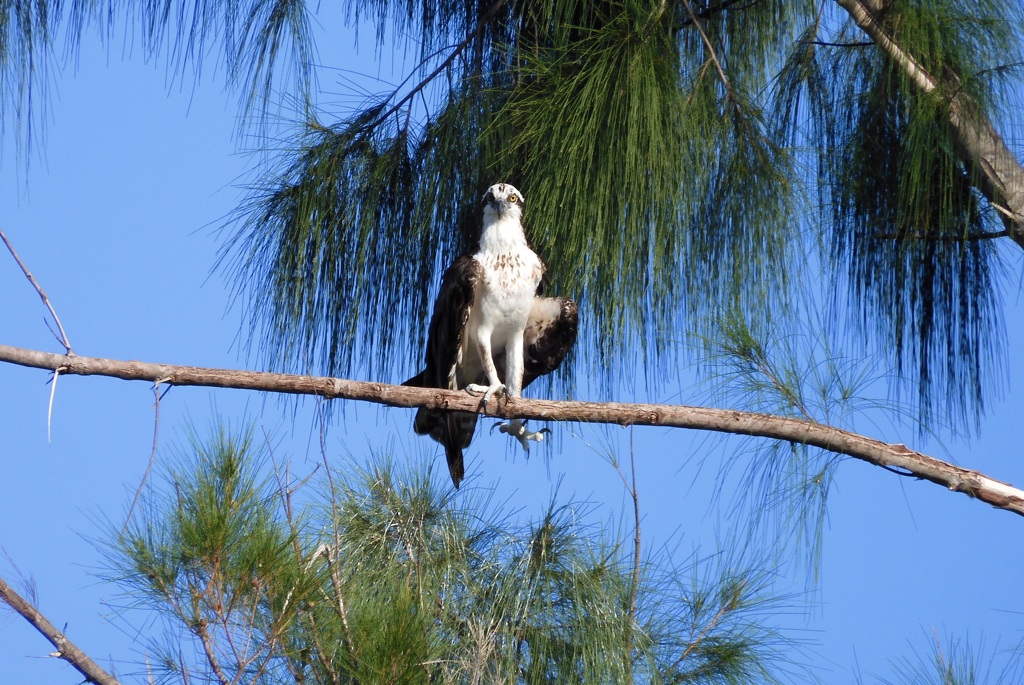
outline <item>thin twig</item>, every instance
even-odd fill
[[[349,626],[338,562],[340,550],[339,512],[335,487],[326,449],[326,420],[323,410],[323,399],[317,398],[317,407],[319,423],[319,439],[321,455],[327,476],[331,495],[334,544],[333,548],[327,550],[327,558],[332,584],[334,588],[339,612],[349,651],[353,652],[355,648]]]
[[[637,600],[640,581],[641,559],[641,522],[639,498],[637,485],[635,459],[634,428],[630,426],[630,453],[631,481],[629,489],[633,503],[634,523],[634,545],[633,568],[628,611],[627,640],[626,658],[631,667],[632,662],[633,638],[636,622]]]
[[[712,61],[719,75],[720,79],[737,114],[742,117],[744,113],[741,105],[733,90],[708,36],[701,25],[688,0],[682,0],[683,4],[687,11],[694,25],[697,29]]]
[[[261,682],[262,676],[267,670],[271,660],[275,655],[275,647],[279,639],[279,631],[275,631],[269,640],[269,644],[265,645],[265,651],[262,659],[251,676],[245,674],[250,678],[248,682],[255,683]],[[239,680],[244,673],[240,671],[239,676],[235,681]],[[252,660],[256,660],[258,652],[252,656]]]
[[[630,462],[631,472],[629,480],[617,463],[613,462],[613,466],[623,483],[633,502],[634,524],[634,543],[632,577],[627,608],[626,645],[627,662],[626,666],[629,672],[626,681],[632,681],[632,654],[634,642],[633,638],[640,576],[641,556],[640,509],[636,479],[634,432],[631,425],[630,430]]]
[[[315,654],[320,662],[323,673],[329,675],[333,684],[338,685],[339,681],[333,664],[329,656],[330,652],[323,647],[319,636],[324,632],[319,629],[316,623],[315,612],[311,611],[307,613],[311,629],[309,632],[315,648]],[[321,591],[324,596],[329,600],[326,595]]]
[[[235,596],[228,604],[216,611],[214,616],[219,619],[225,640],[231,651],[231,656],[236,664],[235,677],[231,680],[232,685],[237,685],[242,674],[244,674],[250,660],[247,656],[249,649],[247,637],[244,653],[239,649],[234,640],[232,629],[232,615],[236,607],[235,601],[242,602],[242,597]],[[221,597],[225,594],[222,582],[219,578],[217,591]],[[207,586],[207,593],[212,594],[210,590],[212,583]],[[250,632],[253,627],[250,620],[249,625]]]
[[[290,481],[289,463],[285,463],[285,472],[283,481],[274,454],[274,449],[266,429],[262,428],[263,433],[275,478],[277,482],[279,494],[289,526],[293,535],[292,543],[297,559],[301,560],[301,547],[297,528],[294,521],[293,510],[291,500],[291,490],[288,485]]]
[[[448,57],[436,68],[391,107],[360,128],[365,131],[373,128],[401,109],[405,104],[411,100],[436,77],[450,66],[477,37],[484,25],[492,19],[506,2],[506,0],[496,0],[482,15],[476,26],[468,34],[464,40],[455,45]],[[405,82],[404,80],[387,98],[384,103],[395,97]],[[414,69],[411,73],[415,73]]]
[[[249,677],[249,666],[256,660],[263,649],[272,654],[276,638],[272,636],[265,640],[261,646],[253,648],[253,636],[256,630],[256,617],[260,607],[261,595],[260,581],[254,579],[252,582],[255,589],[248,612],[244,620],[245,631],[242,656],[238,661],[238,665],[232,685],[237,685],[243,676]],[[223,628],[228,635],[228,640],[233,626],[226,613],[222,618]],[[251,682],[255,683],[259,682],[259,673],[251,674]],[[288,608],[283,606],[282,611]]]
[[[181,672],[184,685],[191,685],[191,677],[190,672],[184,659],[183,653],[179,649],[178,658],[178,665]]]
[[[634,541],[634,560],[631,595],[630,600],[630,620],[635,619],[637,598],[640,578],[641,558],[641,522],[639,498],[637,483],[635,460],[634,427],[630,427],[630,451],[631,483],[630,492],[633,503],[635,528]]]
[[[152,448],[149,462],[133,498],[130,508],[121,531],[121,537],[123,537],[127,529],[135,507],[138,501],[154,465],[157,453],[159,427],[161,395],[159,391],[160,382],[158,380],[153,387],[155,400],[154,409],[154,427]]]
[[[709,632],[716,627],[728,611],[727,606],[722,605],[708,623],[700,629],[696,637],[691,640],[682,654],[664,673],[666,677],[676,670],[694,650],[698,648]],[[691,632],[697,629],[696,622],[697,617],[695,615],[694,622],[691,628]]]
[[[18,255],[13,246],[2,229],[0,229],[0,237],[26,277],[38,293],[57,325],[60,332],[58,340],[66,349],[67,354],[73,354],[71,345],[69,341],[66,333],[56,312],[44,290]]]
[[[808,421],[815,421],[815,419],[805,407],[802,402],[798,393],[791,388],[780,381],[764,361],[758,360],[755,363],[756,368],[769,379],[781,395],[789,401],[803,416]]]

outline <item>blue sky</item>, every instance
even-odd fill
[[[240,200],[249,162],[236,140],[236,98],[211,74],[198,85],[169,83],[164,68],[87,40],[77,67],[54,78],[46,134],[26,170],[7,139],[0,174],[0,224],[53,301],[77,354],[213,367],[253,368],[238,346],[241,316],[222,274],[212,271],[221,238],[214,229]],[[840,465],[829,501],[818,583],[808,582],[806,559],[791,555],[778,576],[777,593],[791,596],[788,611],[774,620],[804,646],[795,656],[825,682],[852,682],[858,666],[868,682],[892,675],[891,660],[927,652],[937,635],[948,654],[951,638],[968,639],[1001,662],[1024,637],[1022,519],[924,482],[912,481],[850,459]],[[41,610],[94,658],[121,673],[135,673],[144,657],[144,634],[160,626],[119,615],[124,600],[117,587],[103,580],[103,557],[97,546],[109,522],[120,522],[148,464],[154,441],[154,400],[149,385],[94,377],[61,377],[47,434],[48,373],[0,364],[0,460],[4,486],[0,504],[0,573],[19,588],[14,566],[35,582]],[[645,544],[652,550],[668,547],[679,561],[710,554],[738,534],[736,521],[722,515],[731,507],[734,477],[720,498],[713,494],[721,461],[753,458],[738,442],[697,433],[649,428],[632,431],[556,425],[556,448],[528,460],[508,447],[505,437],[481,432],[468,453],[469,487],[490,488],[525,518],[539,515],[552,494],[592,502],[594,521],[629,526],[627,496],[618,474],[603,456],[606,446],[624,456],[634,438]],[[157,462],[172,457],[190,422],[204,430],[216,414],[238,425],[248,419],[274,437],[276,457],[289,459],[294,473],[312,472],[320,458],[313,403],[283,404],[277,399],[240,391],[173,388],[160,403]],[[1018,249],[1005,249],[1009,391],[986,415],[981,437],[969,442],[948,437],[921,445],[925,451],[1018,485],[1024,484],[1018,401],[1024,360],[1012,353],[1024,327],[1017,291],[1021,262]],[[348,403],[328,435],[328,456],[339,469],[374,450],[389,449],[400,459],[444,461],[433,443],[411,435],[411,411]],[[52,649],[25,621],[7,611],[0,613],[0,671],[10,683],[78,683],[81,679],[68,665],[46,656]],[[0,343],[57,352],[61,349],[43,323],[45,310],[9,255],[0,253]],[[376,63],[370,48],[351,54],[352,36],[327,40],[320,26],[323,63],[399,81],[403,74]],[[620,387],[620,399],[696,403],[706,396],[688,369],[679,383],[647,394]],[[915,445],[916,434],[868,416],[858,426],[874,437]],[[346,87],[327,69],[319,77],[325,100],[339,100]],[[401,381],[412,370],[399,368],[388,381]]]

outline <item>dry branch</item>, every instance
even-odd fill
[[[18,254],[4,232],[0,229],[0,239],[6,246],[12,256],[40,297],[42,301],[49,311],[55,322],[60,332],[59,336],[54,335],[70,354],[72,349],[66,333],[58,316],[51,302],[39,283],[27,267]]]
[[[80,649],[66,638],[35,606],[23,598],[6,583],[3,578],[0,578],[0,599],[22,616],[50,641],[58,649],[54,655],[68,662],[85,677],[86,681],[100,685],[119,685],[119,681],[105,671]]]
[[[421,407],[474,412],[496,417],[609,424],[664,426],[754,436],[813,446],[859,459],[880,467],[905,470],[908,474],[974,497],[991,505],[1024,516],[1024,491],[980,473],[936,459],[900,444],[892,444],[813,421],[758,413],[691,406],[609,402],[605,403],[524,399],[508,402],[493,398],[484,406],[479,398],[463,392],[321,377],[160,364],[56,354],[0,345],[0,361],[58,372],[65,375],[96,375],[182,386],[199,386],[257,390],[278,393],[315,395],[328,399],[349,399],[407,408]]]

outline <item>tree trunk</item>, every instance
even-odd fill
[[[922,91],[929,93],[936,90],[948,94],[950,122],[956,132],[958,153],[965,166],[973,173],[978,188],[1002,217],[1008,236],[1024,249],[1024,168],[1016,158],[981,107],[964,93],[957,83],[945,83],[928,73],[887,34],[877,18],[877,13],[883,10],[882,0],[836,0],[887,57],[897,64]]]

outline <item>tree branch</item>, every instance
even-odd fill
[[[733,106],[737,114],[742,118],[744,114],[743,108],[735,94],[707,34],[704,31],[688,0],[681,0],[693,24],[697,29],[702,40],[709,54],[709,58],[715,67],[722,83]]]
[[[86,681],[100,685],[120,685],[118,681],[98,665],[86,654],[69,640],[34,606],[22,597],[0,577],[0,598],[30,623],[58,649],[55,655],[69,663],[85,677]]]
[[[435,78],[451,65],[473,41],[479,39],[482,28],[494,17],[507,0],[496,0],[481,16],[476,26],[469,32],[464,40],[454,46],[450,54],[430,73],[386,111],[361,127],[363,131],[370,130],[401,109],[402,106],[409,102],[429,84]],[[417,70],[413,70],[410,74],[388,97],[385,102],[389,101],[397,96],[401,88]],[[425,61],[418,66],[424,66]]]
[[[56,312],[44,290],[19,256],[11,243],[2,229],[0,229],[0,238],[24,274],[36,291],[52,316],[60,332],[59,336],[55,335],[60,343],[64,346],[67,352],[71,353],[72,349],[66,333]]]
[[[221,685],[231,685],[231,681],[227,677],[221,667],[211,638],[207,629],[207,624],[205,620],[200,620],[196,626],[194,631],[199,637],[208,661]]]
[[[316,395],[328,399],[351,399],[399,407],[474,412],[496,417],[632,425],[663,426],[738,434],[805,444],[865,461],[876,466],[902,469],[917,477],[976,498],[998,508],[1024,516],[1024,491],[980,473],[942,461],[898,444],[891,444],[838,428],[806,420],[744,411],[675,405],[521,399],[507,402],[493,397],[485,406],[480,398],[461,391],[400,386],[334,378],[160,364],[63,355],[0,345],[0,361],[30,367],[58,371],[66,375],[96,375],[185,386],[199,386],[257,390],[279,393]]]
[[[957,84],[943,83],[924,69],[889,36],[873,13],[881,8],[881,2],[865,0],[836,0],[887,57],[895,63],[920,90],[929,93],[939,89],[949,97],[949,111],[950,121],[956,133],[959,156],[967,167],[978,174],[978,188],[994,206],[1000,206],[1000,212],[1010,237],[1024,249],[1024,169],[1011,151],[981,107],[962,91]]]

